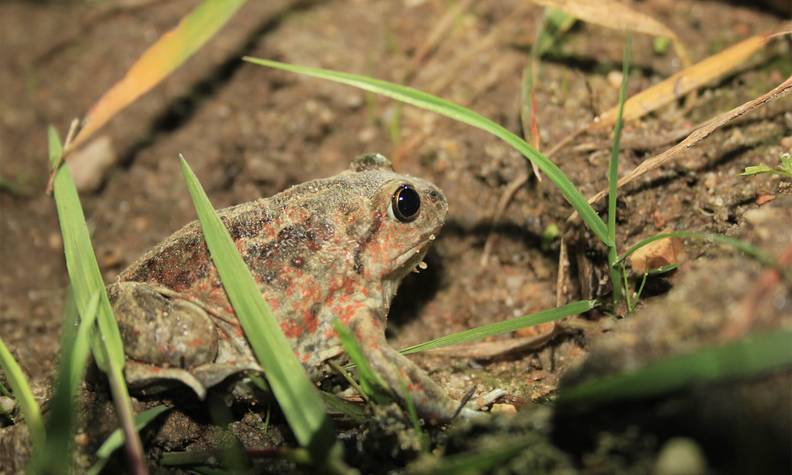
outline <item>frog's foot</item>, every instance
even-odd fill
[[[499,389],[495,389],[469,402],[463,407],[458,410],[458,417],[471,420],[480,419],[486,417],[486,413],[482,411],[506,394],[506,391]]]
[[[181,385],[188,386],[201,401],[205,399],[208,389],[239,373],[248,372],[262,372],[260,366],[254,362],[240,363],[210,363],[186,370],[181,368],[164,368],[143,363],[132,360],[128,360],[125,367],[125,377],[131,388],[142,395],[151,395],[172,389],[176,386]]]
[[[430,421],[441,423],[449,423],[457,417],[469,419],[481,417],[486,417],[486,413],[478,411],[475,403],[471,402],[460,408],[460,402],[453,399],[420,368],[405,356],[390,347],[385,340],[382,328],[371,318],[355,318],[350,323],[350,328],[358,339],[359,343],[373,370],[382,380],[392,394],[405,403],[410,400],[420,416]]]

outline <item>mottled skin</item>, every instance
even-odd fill
[[[343,353],[332,323],[335,317],[348,326],[358,339],[369,362],[394,396],[403,401],[409,396],[422,416],[442,422],[450,420],[459,406],[416,365],[388,345],[384,336],[388,308],[402,278],[416,267],[445,220],[448,203],[440,190],[427,181],[394,173],[388,160],[380,155],[368,155],[355,160],[349,170],[332,177],[303,183],[276,195],[222,210],[220,215],[300,361],[314,380],[323,377],[326,361]],[[208,388],[238,372],[261,370],[252,354],[207,251],[198,223],[194,221],[172,235],[119,275],[119,281],[108,288],[124,340],[128,361],[125,374],[130,384],[141,389],[154,383],[176,380],[191,387],[201,399]],[[394,215],[391,198],[398,187],[411,184],[421,198],[420,212],[412,222],[402,222]],[[462,415],[473,415],[473,411],[465,408]]]

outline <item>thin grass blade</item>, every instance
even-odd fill
[[[98,460],[87,472],[88,475],[98,475],[104,467],[113,453],[124,444],[124,432],[120,429],[116,429],[105,440],[96,453]],[[141,412],[134,417],[134,426],[136,431],[140,431],[162,413],[170,409],[170,407],[165,405],[159,405]]]
[[[558,399],[559,404],[590,404],[652,396],[679,389],[692,384],[699,384],[723,380],[753,376],[779,369],[792,367],[792,330],[779,330],[772,333],[751,336],[742,340],[717,347],[705,348],[689,354],[675,356],[652,363],[638,370],[583,383],[561,392]]]
[[[569,316],[579,314],[595,308],[599,303],[595,300],[585,300],[575,302],[559,307],[503,321],[485,325],[464,331],[448,335],[426,342],[401,349],[400,353],[409,354],[468,342],[513,331],[522,328],[556,320]]]
[[[57,473],[62,470],[65,464],[71,465],[70,448],[72,444],[75,421],[75,416],[78,412],[76,401],[80,383],[84,373],[90,348],[90,339],[96,320],[99,298],[99,293],[95,292],[90,300],[87,312],[78,323],[78,311],[70,294],[63,326],[61,341],[61,352],[55,387],[55,393],[51,402],[47,426],[47,436],[46,451],[42,453],[34,453],[32,473]]]
[[[263,298],[253,278],[237,250],[229,233],[216,213],[203,189],[184,158],[180,158],[181,168],[198,215],[208,247],[229,299],[244,330],[246,336],[260,364],[284,414],[299,443],[310,450],[315,460],[324,460],[334,443],[334,432],[318,390],[310,380],[295,355],[270,308]]]
[[[356,339],[345,325],[340,320],[334,319],[333,323],[342,345],[350,361],[356,366],[358,375],[360,381],[360,385],[366,396],[378,403],[385,402],[387,399],[381,389],[385,387],[384,383],[371,368],[360,347]]]
[[[461,475],[487,473],[493,473],[497,467],[512,459],[532,446],[537,444],[537,436],[523,436],[507,440],[495,447],[483,448],[479,450],[451,455],[443,457],[433,464],[427,464],[423,466],[412,465],[407,472],[416,475]]]
[[[93,294],[98,291],[100,296],[98,321],[101,334],[108,342],[109,350],[108,355],[118,366],[123,367],[125,361],[120,333],[113,315],[91,243],[90,236],[77,191],[67,167],[60,167],[55,175],[54,194],[64,245],[67,268],[74,293],[75,301],[80,314],[87,315],[88,305]],[[58,162],[62,153],[62,147],[57,132],[50,126],[48,133],[50,155],[49,160],[53,166]],[[100,355],[100,362],[104,362]]]
[[[495,122],[471,110],[433,95],[405,86],[354,74],[304,66],[288,64],[265,59],[247,57],[243,60],[259,65],[324,79],[348,85],[389,97],[423,109],[431,111],[488,132],[510,145],[537,166],[559,189],[564,197],[580,215],[583,221],[600,240],[607,245],[611,245],[604,222],[587,202],[569,179],[558,166],[518,136]]]
[[[4,342],[0,338],[0,367],[5,373],[9,384],[22,413],[29,432],[34,449],[42,447],[45,440],[45,434],[42,420],[40,407],[33,396],[29,383],[25,375],[7,347]]]
[[[89,111],[84,120],[84,127],[69,146],[69,152],[79,146],[119,112],[155,86],[174,71],[206,43],[227,22],[246,0],[205,0],[183,18],[176,27],[166,33],[140,56],[123,78],[106,92]]]
[[[586,22],[621,31],[626,31],[646,34],[658,37],[666,37],[673,42],[675,50],[683,65],[687,67],[690,63],[689,55],[683,43],[671,29],[656,19],[625,4],[614,0],[533,0],[533,2],[547,7],[553,7]]]
[[[123,375],[123,368],[125,361],[123,345],[91,243],[90,237],[76,188],[68,168],[66,165],[57,167],[54,178],[54,194],[64,247],[67,268],[78,310],[81,315],[87,315],[91,298],[95,293],[99,293],[98,321],[99,335],[92,340],[92,351],[97,364],[108,376],[115,407],[125,433],[131,471],[138,474],[146,473],[142,444],[138,435],[133,429],[133,410]],[[54,166],[60,162],[63,152],[61,143],[57,133],[53,127],[49,127],[48,134],[50,163]]]
[[[631,37],[628,33],[626,40],[623,54],[622,79],[619,94],[619,100],[608,172],[608,184],[609,188],[608,203],[608,235],[613,244],[608,249],[608,260],[613,291],[612,293],[614,308],[622,296],[622,277],[616,264],[618,253],[616,238],[616,226],[618,178],[618,168],[623,121],[623,113],[629,76],[631,53]]]

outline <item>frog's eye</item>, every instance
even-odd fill
[[[393,214],[400,222],[410,222],[417,218],[420,210],[421,203],[419,194],[411,184],[402,184],[397,188],[392,197],[391,204]]]

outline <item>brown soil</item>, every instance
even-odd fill
[[[391,313],[390,336],[397,347],[556,305],[558,242],[544,243],[542,233],[554,223],[570,236],[580,230],[564,224],[570,210],[552,184],[532,178],[518,190],[502,218],[492,225],[490,219],[504,188],[530,165],[503,142],[467,126],[342,86],[240,63],[243,54],[364,74],[399,82],[406,76],[412,58],[446,10],[448,1],[291,1],[249,2],[220,34],[170,78],[111,122],[101,133],[111,141],[118,162],[102,176],[101,187],[81,196],[99,262],[107,282],[159,240],[195,217],[178,169],[177,154],[185,154],[217,208],[273,194],[292,184],[340,172],[355,155],[377,151],[393,157],[399,170],[433,180],[450,199],[449,222],[427,259],[430,269],[405,281]],[[0,179],[0,226],[0,335],[37,386],[46,387],[54,368],[67,279],[53,199],[43,193],[47,177],[45,126],[55,124],[63,134],[70,120],[83,114],[149,44],[174,25],[197,1],[172,0],[116,13],[95,21],[96,6],[85,2],[21,2],[0,4]],[[594,345],[629,347],[629,355],[605,373],[656,357],[736,338],[755,328],[789,326],[791,296],[788,282],[757,317],[721,339],[713,337],[731,321],[710,321],[679,335],[670,326],[642,327],[669,315],[666,299],[695,312],[682,322],[695,322],[725,310],[727,294],[739,305],[751,291],[762,269],[716,245],[688,242],[687,255],[695,264],[683,266],[672,279],[652,284],[646,306],[628,323],[598,314],[572,320],[572,329],[539,349],[487,362],[456,356],[415,356],[457,398],[475,384],[482,391],[505,388],[510,402],[525,409],[554,392],[562,375],[585,359]],[[622,195],[619,205],[619,242],[625,245],[667,229],[703,230],[744,238],[780,255],[790,243],[789,182],[773,176],[738,177],[744,167],[760,163],[774,164],[792,142],[792,100],[787,96],[717,132],[671,165],[644,177]],[[520,134],[520,83],[540,9],[525,1],[477,2],[416,71],[410,85],[466,105]],[[622,34],[580,23],[543,62],[536,98],[543,148],[548,148],[615,103],[619,88],[612,75],[621,69]],[[704,89],[692,109],[676,103],[625,127],[625,142],[645,144],[622,153],[621,174],[670,145],[651,145],[658,136],[686,128],[762,94],[792,72],[789,43],[778,42],[756,55],[736,73]],[[697,60],[751,35],[776,30],[784,18],[768,10],[725,3],[646,0],[638,7],[675,30]],[[553,158],[587,197],[606,186],[609,134],[583,136]],[[677,58],[654,52],[650,37],[635,36],[629,92],[636,92],[679,70]],[[760,226],[746,219],[747,213],[769,207],[782,210],[775,221]],[[577,238],[576,248],[599,267],[603,261],[602,249]],[[727,292],[705,278],[714,273],[743,283]],[[783,398],[757,412],[767,419],[786,406]],[[491,233],[497,240],[486,265],[481,264],[484,243]],[[569,453],[609,454],[600,441],[597,449],[567,446]],[[634,343],[649,331],[664,343],[661,347]],[[492,47],[476,49],[493,31],[500,34]],[[769,387],[790,388],[789,378],[782,378]],[[593,471],[590,458],[581,457],[574,462]],[[668,433],[646,450],[655,454]],[[398,132],[393,135],[393,116],[400,117]],[[578,298],[574,284],[566,298]]]

